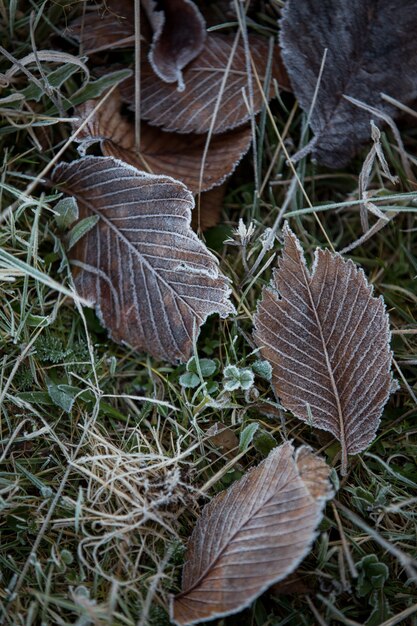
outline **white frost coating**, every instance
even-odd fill
[[[217,278],[220,272],[216,271],[212,271],[208,269],[202,268],[197,268],[189,265],[185,263],[179,263],[174,269],[175,272],[187,272],[192,273],[198,275],[206,276],[210,278]]]

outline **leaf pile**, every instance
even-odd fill
[[[117,158],[137,168],[151,173],[168,175],[181,181],[195,194],[209,190],[223,183],[231,174],[241,159],[249,149],[251,141],[251,130],[245,126],[229,133],[214,136],[210,141],[203,173],[201,168],[206,141],[206,137],[194,134],[183,135],[164,132],[143,122],[141,126],[141,151],[136,153],[134,127],[132,122],[120,114],[120,99],[115,91],[106,101],[105,106],[101,107],[90,117],[97,105],[95,100],[85,102],[76,109],[79,120],[74,126],[78,128],[88,117],[90,119],[76,139],[82,143],[81,147],[83,155],[90,144],[100,141],[103,154]]]
[[[282,66],[277,46],[271,48],[267,39],[254,35],[248,37],[254,69],[250,78],[247,73],[245,48],[243,42],[234,35],[225,35],[209,33],[203,52],[186,67],[183,73],[185,88],[179,92],[175,85],[156,80],[151,66],[145,58],[141,65],[141,116],[151,124],[172,132],[205,134],[210,130],[215,134],[227,131],[245,123],[255,114],[259,112],[264,104],[264,98],[273,98],[275,91],[272,80],[276,79],[281,87],[287,87],[287,79]],[[133,109],[134,101],[134,79],[127,79],[122,86],[122,97]],[[263,87],[267,78],[266,71],[269,59],[271,63],[271,78],[269,86]],[[254,92],[252,109],[248,109],[248,99],[250,91]],[[263,88],[261,90],[255,77],[255,72]]]

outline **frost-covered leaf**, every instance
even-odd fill
[[[254,375],[251,369],[247,368],[239,368],[234,365],[228,365],[224,370],[224,379],[223,383],[225,391],[232,391],[240,389],[246,390],[250,389],[253,385],[254,381]]]
[[[154,32],[149,57],[150,63],[156,74],[164,81],[168,83],[178,83],[178,88],[182,90],[184,86],[183,82],[182,69],[202,51],[206,37],[205,21],[197,7],[191,0],[165,0],[161,4],[160,0],[141,0]]]
[[[72,223],[78,219],[79,215],[78,207],[76,201],[73,197],[60,199],[53,208],[55,215],[55,221],[59,229],[63,229],[68,228]]]
[[[272,367],[269,361],[263,360],[256,360],[251,366],[254,373],[260,377],[268,381],[272,380]]]
[[[249,448],[252,443],[255,434],[259,428],[259,422],[253,422],[244,427],[240,434],[239,443],[239,451],[245,451]]]
[[[174,623],[180,625],[193,624],[240,611],[247,606],[271,585],[283,579],[295,569],[308,552],[315,537],[315,531],[321,519],[325,502],[332,494],[328,479],[329,469],[323,461],[314,456],[308,448],[304,447],[295,450],[290,443],[286,443],[273,450],[265,460],[225,491],[216,496],[204,509],[189,542],[183,574],[182,591],[173,601],[171,613]]]
[[[285,4],[281,26],[281,39],[282,55],[296,96],[305,112],[310,114],[325,49],[327,53],[318,91],[310,117],[310,124],[315,136],[313,155],[322,163],[330,167],[342,167],[352,158],[360,145],[371,138],[370,120],[376,116],[345,100],[344,95],[357,99],[391,116],[398,114],[399,110],[381,98],[381,91],[405,104],[417,95],[417,14],[415,0],[288,0]]]
[[[199,375],[200,373],[204,378],[209,377],[215,374],[218,368],[217,362],[212,359],[202,358],[197,360],[194,356],[187,362],[186,368],[188,372],[191,372]]]
[[[168,133],[144,123],[141,127],[141,150],[137,154],[135,146],[135,132],[133,123],[120,114],[120,100],[117,93],[113,93],[90,119],[78,136],[77,141],[81,142],[81,150],[85,151],[86,147],[95,142],[100,141],[103,153],[121,160],[139,169],[156,174],[168,175],[180,180],[194,193],[209,190],[219,185],[232,173],[243,156],[249,149],[251,142],[251,132],[249,127],[240,128],[211,138],[200,181],[206,139],[205,135],[181,135],[174,133]],[[79,119],[74,125],[75,130],[93,111],[98,102],[91,100],[77,108],[76,113]]]
[[[186,372],[180,376],[179,381],[180,385],[185,388],[195,389],[201,382],[199,376],[191,372]]]
[[[255,318],[254,338],[264,358],[271,362],[273,370],[272,385],[283,406],[300,418],[319,428],[329,431],[342,443],[342,474],[347,471],[347,455],[362,452],[373,439],[385,404],[392,389],[389,319],[382,298],[372,297],[372,290],[362,270],[358,269],[351,260],[346,261],[338,254],[317,248],[311,272],[307,268],[300,243],[287,224],[284,228],[284,248],[269,288],[265,288]]]
[[[99,215],[90,215],[77,222],[77,223],[71,230],[68,234],[67,245],[69,251],[76,245],[76,243],[86,235],[88,231],[92,229],[97,223],[99,219]]]
[[[194,204],[192,196],[183,184],[168,177],[147,174],[112,158],[104,157],[87,157],[69,164],[61,163],[55,168],[52,179],[65,192],[77,198],[81,219],[94,215],[99,218],[98,222],[76,245],[71,252],[72,263],[78,268],[75,281],[80,294],[96,305],[97,312],[114,340],[125,343],[139,350],[145,350],[154,356],[171,362],[188,360],[192,351],[194,337],[209,314],[218,313],[224,317],[235,310],[229,300],[230,287],[227,279],[220,273],[217,260],[190,229],[191,210]]]
[[[235,35],[226,35],[211,33],[207,37],[204,49],[184,70],[183,75],[185,86],[183,91],[178,91],[175,84],[168,84],[158,80],[146,59],[141,66],[141,117],[153,125],[161,127],[165,130],[183,133],[205,133],[209,131],[227,66],[232,52]],[[240,40],[237,46],[225,84],[213,129],[213,133],[221,133],[241,125],[250,119],[251,113],[248,109],[248,78],[244,45]],[[265,82],[269,56],[269,41],[262,37],[253,35],[248,38],[254,67],[252,74],[257,73],[261,84]],[[288,87],[287,79],[280,59],[278,46],[274,46],[272,56],[271,79],[275,78],[282,87]],[[264,99],[256,80],[252,75],[253,101],[253,114],[258,113],[264,104]],[[135,92],[133,79],[128,79],[121,86],[122,98],[134,107]],[[275,91],[271,81],[267,99],[274,96]],[[247,94],[245,100],[242,90]]]

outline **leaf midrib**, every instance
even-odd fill
[[[340,432],[340,441],[342,449],[342,463],[341,472],[343,476],[346,473],[347,467],[347,457],[346,438],[345,427],[341,405],[340,397],[333,373],[333,372],[321,323],[310,287],[310,283],[311,277],[303,263],[302,265],[302,271],[305,284],[309,296],[310,302],[315,318],[317,327],[319,331],[322,343],[323,351],[334,397],[336,402]]]

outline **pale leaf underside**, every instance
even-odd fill
[[[183,574],[182,592],[173,600],[172,617],[175,623],[180,625],[191,624],[240,611],[274,583],[284,578],[296,568],[308,551],[315,536],[315,530],[321,518],[325,501],[332,495],[328,479],[329,469],[323,461],[315,457],[308,448],[303,447],[295,451],[289,442],[274,449],[262,463],[213,499],[204,509],[195,527],[189,542]],[[315,481],[315,492],[310,491],[309,484]]]
[[[217,261],[190,228],[191,210],[194,204],[191,193],[179,182],[167,177],[147,174],[112,158],[104,157],[87,157],[69,164],[61,163],[53,172],[53,182],[67,193],[77,198],[81,219],[93,215],[99,215],[99,222],[71,250],[72,263],[77,267],[76,286],[81,295],[96,305],[98,313],[113,339],[171,362],[187,360],[192,352],[193,340],[208,315],[218,312],[223,318],[234,310],[229,300],[230,287],[226,278],[220,273]]]
[[[100,140],[103,153],[121,160],[139,169],[155,174],[164,174],[180,180],[194,193],[206,191],[221,184],[233,171],[251,145],[251,128],[244,127],[219,135],[213,136],[210,141],[202,173],[203,157],[206,141],[206,135],[183,135],[168,133],[144,123],[141,127],[141,151],[136,153],[134,124],[120,114],[120,103],[118,95],[114,93],[107,100],[104,106],[100,107],[78,135],[77,140],[86,146]],[[78,127],[97,105],[97,101],[89,100],[75,110],[79,120],[74,126]]]
[[[232,52],[235,35],[224,35],[209,33],[202,53],[184,69],[183,76],[185,89],[179,92],[174,84],[168,84],[157,80],[150,64],[144,61],[141,68],[141,116],[151,124],[172,131],[183,133],[205,133],[209,131],[219,95],[223,78]],[[248,111],[248,78],[244,45],[240,40],[237,46],[221,97],[219,109],[213,129],[213,133],[221,133],[236,127],[249,120],[252,114],[258,113],[264,104],[264,97],[259,88],[256,79],[252,76],[253,98],[253,111]],[[264,83],[269,59],[269,40],[255,35],[248,38],[254,69],[258,75],[261,85]],[[279,57],[279,48],[274,45],[271,62],[271,78],[276,79],[281,86],[287,86],[287,78]],[[127,79],[121,86],[123,100],[134,106],[134,80]],[[275,94],[272,82],[267,95],[267,100]],[[242,90],[247,94],[245,100]]]
[[[372,296],[372,290],[363,273],[350,261],[345,261],[340,255],[317,249],[312,272],[308,271],[298,239],[286,224],[284,228],[284,248],[270,287],[265,289],[255,317],[254,337],[263,357],[269,360],[273,368],[273,387],[283,405],[301,419],[330,432],[342,443],[342,472],[346,472],[347,454],[355,454],[364,450],[374,437],[383,408],[390,394],[392,378],[390,373],[391,361],[389,322],[383,300]]]
[[[206,37],[205,21],[197,7],[191,0],[166,0],[162,3],[158,0],[141,0],[154,31],[151,48],[149,55],[149,60],[156,74],[164,81],[170,83],[177,83],[182,87],[182,69],[202,51]]]
[[[347,95],[363,102],[391,116],[395,116],[399,110],[382,99],[381,91],[406,104],[415,97],[417,90],[417,13],[415,0],[304,0],[289,0],[284,5],[280,39],[283,57],[296,96],[305,112],[309,114],[310,124],[317,139],[312,153],[320,162],[330,167],[342,167],[352,158],[361,144],[371,139],[370,120],[376,116],[347,101],[343,96]],[[328,49],[316,99],[314,96],[324,53]],[[310,112],[314,98],[314,107]]]

